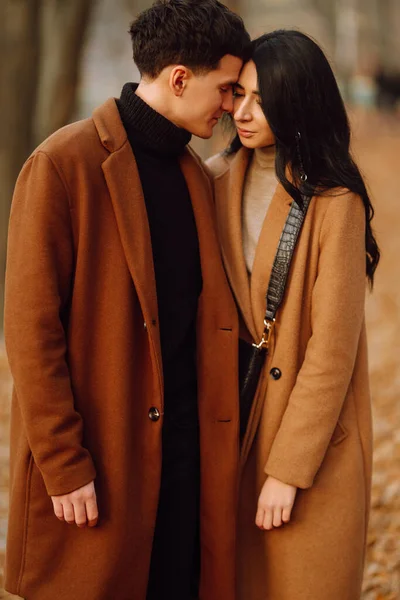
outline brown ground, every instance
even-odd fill
[[[400,392],[400,195],[400,122],[390,121],[377,115],[358,115],[354,119],[355,153],[369,184],[377,211],[375,227],[382,250],[382,260],[377,276],[374,294],[369,297],[367,303],[367,315],[369,336],[371,381],[373,397],[375,432],[375,449],[372,509],[363,600],[400,600],[400,403],[398,399]],[[4,554],[7,507],[9,402],[11,384],[3,347],[0,343],[0,562],[2,566]],[[5,594],[0,588],[0,598],[17,598]]]

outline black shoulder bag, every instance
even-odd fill
[[[277,248],[266,297],[266,312],[264,320],[264,330],[260,343],[249,343],[241,339],[239,341],[239,390],[240,412],[240,441],[244,438],[253,402],[264,363],[268,354],[269,344],[275,323],[277,311],[281,304],[283,299],[291,263],[296,245],[307,211],[311,198],[304,196],[302,209],[293,201],[282,233]]]

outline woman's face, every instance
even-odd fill
[[[244,146],[248,148],[259,148],[275,144],[275,138],[270,128],[261,106],[261,98],[258,87],[258,80],[256,67],[254,61],[249,61],[244,66],[241,72],[238,82],[235,87],[234,100],[234,121],[241,141]]]

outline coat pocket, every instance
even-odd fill
[[[336,426],[331,439],[330,444],[333,446],[340,444],[343,440],[347,438],[348,434],[347,430],[341,422],[339,419]]]

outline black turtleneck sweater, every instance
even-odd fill
[[[143,190],[150,230],[156,281],[165,389],[165,422],[191,426],[197,422],[196,334],[196,321],[198,302],[202,286],[202,281],[198,237],[191,201],[185,179],[180,168],[179,159],[191,138],[190,133],[178,127],[154,110],[135,94],[138,85],[129,83],[124,86],[117,105],[135,157]]]

